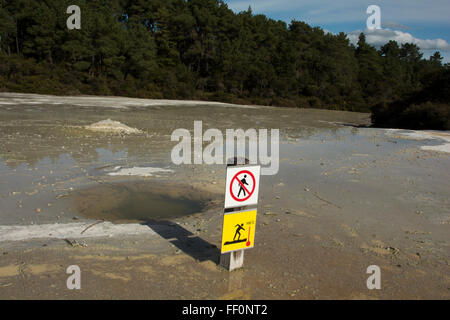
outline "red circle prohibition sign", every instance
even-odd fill
[[[230,186],[230,193],[232,197],[235,201],[241,202],[245,201],[250,198],[254,191],[255,190],[256,182],[254,175],[249,171],[247,170],[242,170],[235,175],[231,181]],[[241,187],[246,191],[248,195],[244,198],[240,199],[236,197],[233,193],[232,187],[233,187],[234,180],[237,180]],[[253,186],[251,191],[249,191],[237,177],[239,177],[237,176],[244,173],[249,174],[253,181]]]

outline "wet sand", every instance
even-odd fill
[[[0,298],[45,298],[230,299],[450,299],[449,255],[450,205],[448,197],[450,189],[449,154],[436,147],[448,141],[449,132],[435,132],[433,138],[415,136],[413,131],[397,131],[360,127],[369,124],[369,115],[337,111],[276,108],[175,102],[166,103],[135,99],[91,97],[58,97],[0,93],[0,233]],[[280,128],[280,170],[276,176],[262,176],[258,211],[255,248],[246,251],[244,269],[230,273],[217,266],[221,236],[221,213],[225,180],[225,166],[189,165],[175,166],[170,159],[171,148],[177,143],[169,141],[172,131],[177,128],[193,129],[194,120],[202,120],[204,129]],[[165,205],[160,215],[144,211],[146,192],[161,199],[163,195],[186,202],[191,211]],[[132,135],[89,131],[85,127],[108,118],[140,131]],[[82,290],[67,290],[65,268],[74,264],[79,265],[82,273]],[[382,290],[368,290],[366,268],[374,264],[380,266],[382,274]],[[30,227],[46,225],[38,238],[15,240],[14,236]],[[50,230],[73,225],[79,236],[67,238]],[[130,226],[111,231],[101,229],[109,221]],[[178,214],[164,216],[169,210]]]

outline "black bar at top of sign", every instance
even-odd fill
[[[249,164],[249,159],[240,157],[235,157],[227,159],[227,167],[233,166],[244,165]],[[244,163],[239,163],[238,165],[238,162],[242,162]],[[240,161],[241,160],[243,161]]]

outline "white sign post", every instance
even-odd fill
[[[236,215],[238,211],[241,211],[249,207],[255,207],[258,202],[260,171],[260,165],[232,165],[227,167],[226,184],[224,208],[225,210],[225,214]],[[244,249],[241,249],[221,254],[220,264],[229,271],[243,267],[244,255]],[[223,238],[227,230],[223,230]]]

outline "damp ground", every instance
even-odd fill
[[[204,211],[209,207],[213,206],[219,202],[218,195],[210,194],[203,190],[198,190],[182,185],[170,185],[166,183],[132,182],[122,182],[120,183],[109,183],[78,190],[71,197],[73,210],[80,213],[83,217],[96,220],[110,221],[116,223],[143,223],[152,222],[188,216]],[[216,209],[220,211],[220,207],[216,205]]]
[[[165,105],[136,99],[112,98],[61,98],[8,94],[0,94],[0,226],[27,226],[80,223],[93,232],[102,220],[148,226],[149,234],[66,240],[49,238],[0,242],[0,298],[127,298],[288,299],[429,298],[448,299],[450,295],[449,261],[450,207],[448,193],[450,189],[449,154],[431,150],[443,142],[435,139],[413,139],[398,132],[364,127],[369,124],[369,114],[331,111],[244,106],[183,104],[179,102]],[[169,141],[172,130],[184,127],[192,132],[194,120],[202,120],[204,129],[280,128],[280,170],[276,176],[262,176],[255,247],[245,252],[245,269],[230,274],[218,266],[225,173],[225,165],[173,165],[170,158],[171,149],[177,143]],[[65,267],[77,263],[90,280],[79,293],[67,290]],[[132,134],[90,131],[85,127],[109,119],[139,130]],[[374,263],[382,269],[382,291],[368,290],[366,268]]]

